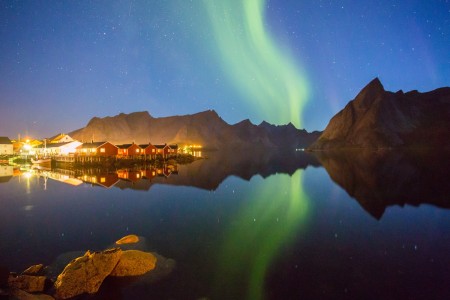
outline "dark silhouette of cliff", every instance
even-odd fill
[[[310,150],[316,150],[346,148],[381,148],[428,147],[435,148],[450,147],[450,88],[446,87],[423,93],[416,91],[404,93],[401,90],[395,93],[385,91],[379,79],[375,78],[351,101],[331,119],[328,125],[318,140],[309,147]]]

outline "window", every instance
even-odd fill
[[[105,153],[105,148],[100,148],[100,152],[103,153]]]
[[[141,151],[138,149],[136,149],[136,153],[139,153]]]

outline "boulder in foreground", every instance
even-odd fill
[[[68,264],[63,271],[57,278],[55,285],[56,290],[55,295],[57,299],[66,299],[85,293],[93,294],[97,292],[104,279],[110,274],[117,264],[123,251],[117,247],[100,252],[93,252],[87,251],[84,256],[77,258]]]
[[[10,294],[13,298],[13,299],[24,300],[53,300],[55,299],[51,296],[46,294],[34,294],[36,293],[31,294],[19,289],[11,289]]]
[[[31,293],[36,292],[40,292],[44,291],[46,278],[45,276],[38,276],[22,275],[16,276],[10,275],[8,282],[9,287],[14,288],[20,289]]]
[[[135,250],[126,250],[128,251],[123,251],[118,263],[110,275],[119,277],[128,276],[135,276],[142,275],[154,269],[156,264],[157,259],[152,253]]]

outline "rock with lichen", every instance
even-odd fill
[[[33,265],[28,268],[22,272],[22,275],[31,275],[29,276],[43,275],[44,265],[42,264],[36,264],[38,265]]]
[[[128,276],[135,276],[142,275],[154,269],[156,264],[157,259],[152,253],[135,250],[122,251],[122,255],[119,260],[116,266],[112,271],[110,275],[119,277]]]
[[[44,291],[46,278],[45,276],[18,275],[18,276],[14,275],[10,275],[8,279],[8,286],[11,288],[15,288],[23,290],[27,292],[33,293],[34,292],[40,292]]]
[[[85,293],[92,294],[97,292],[104,279],[107,277],[116,266],[122,254],[122,250],[118,248],[114,248],[99,252],[92,252],[88,251],[81,257],[76,258],[66,266],[62,273],[58,276],[54,286],[56,291],[54,296],[58,299],[66,299]]]
[[[14,298],[12,299],[25,300],[53,300],[55,299],[51,296],[46,294],[32,294],[19,289],[11,289],[10,292],[10,296]]]

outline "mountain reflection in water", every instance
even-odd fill
[[[148,191],[156,184],[194,187],[206,190],[216,190],[224,180],[230,176],[236,176],[248,181],[257,174],[265,178],[278,173],[292,175],[299,169],[323,166],[332,180],[340,186],[370,214],[376,219],[380,219],[388,206],[409,204],[415,206],[422,204],[430,204],[443,208],[450,208],[450,186],[447,182],[450,175],[448,164],[450,153],[446,151],[427,153],[400,151],[388,151],[352,150],[350,151],[325,151],[312,154],[303,152],[287,153],[259,151],[243,152],[236,155],[218,151],[213,153],[210,157],[187,165],[165,164],[157,167],[150,165],[138,165],[133,168],[112,170],[102,168],[80,169],[44,168],[34,169],[35,174],[41,176],[46,175],[51,179],[75,185],[83,182],[106,188],[114,188]],[[12,170],[11,175],[1,177],[0,183],[9,181],[12,177]]]
[[[164,164],[160,166],[139,165],[126,169],[90,169],[36,168],[21,171],[11,165],[0,170],[0,219],[4,220],[0,233],[0,256],[0,264],[19,272],[33,263],[51,264],[60,255],[71,251],[102,250],[118,238],[130,233],[145,236],[149,249],[176,260],[176,267],[171,274],[156,284],[133,286],[106,285],[97,295],[81,299],[381,299],[413,299],[417,294],[446,299],[450,292],[445,290],[450,256],[448,211],[436,208],[449,208],[449,171],[445,168],[449,158],[445,154],[419,155],[398,152],[306,153],[270,153],[263,151],[233,153],[211,152],[208,157],[186,165]],[[433,205],[385,209],[389,206],[410,204],[416,206],[423,203]],[[16,176],[25,171],[26,176]]]
[[[122,189],[128,189],[149,191],[154,184],[164,184],[178,186],[188,186],[208,190],[216,190],[224,180],[230,176],[236,176],[248,181],[255,175],[259,175],[264,178],[277,173],[292,175],[299,169],[304,169],[309,166],[321,166],[313,155],[301,152],[291,153],[285,153],[261,151],[250,151],[232,155],[228,153],[218,151],[213,153],[206,159],[202,159],[186,165],[164,164],[160,166],[148,165],[137,165],[132,168],[122,169],[89,168],[83,169],[43,168],[35,169],[35,175],[50,175],[51,179],[59,178],[63,175],[99,186],[107,188],[116,187]]]
[[[450,208],[450,186],[448,182],[450,175],[450,169],[448,163],[450,159],[450,152],[428,152],[424,153],[403,151],[363,151],[351,150],[353,151],[319,152],[317,156],[320,162],[326,170],[333,181],[340,185],[351,197],[357,200],[362,207],[376,219],[380,219],[388,206],[395,205],[403,206],[407,204],[417,206],[421,204],[430,204],[444,208]]]

